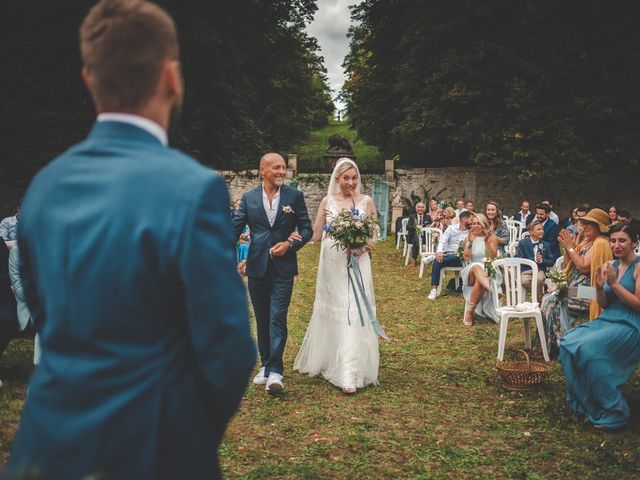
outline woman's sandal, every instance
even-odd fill
[[[473,313],[477,304],[473,303],[469,303],[467,308],[464,313],[463,318],[463,324],[466,326],[473,326]],[[467,320],[467,312],[470,311],[471,313],[471,320]]]

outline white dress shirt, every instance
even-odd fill
[[[274,224],[278,211],[280,199],[280,187],[270,203],[264,188],[264,183],[262,187],[263,197],[263,204],[270,226]]]
[[[555,222],[556,224],[560,225],[559,217],[558,216],[555,212],[551,211],[549,214],[549,218]]]
[[[113,121],[131,124],[146,131],[159,140],[162,145],[167,146],[168,144],[168,139],[166,131],[158,124],[151,120],[141,116],[132,114],[112,112],[105,113],[102,113],[97,116],[97,122],[108,121]]]
[[[456,253],[458,249],[460,242],[466,238],[469,232],[468,230],[461,230],[458,223],[455,225],[450,225],[443,233],[439,241],[436,251],[438,253]]]

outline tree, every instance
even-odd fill
[[[549,180],[562,173],[587,175],[606,164],[637,167],[640,156],[640,93],[636,87],[640,80],[640,35],[629,15],[605,2],[576,2],[484,0],[366,0],[353,9],[352,15],[357,24],[350,30],[351,50],[344,63],[349,75],[343,92],[349,115],[362,138],[378,145],[387,156],[397,154],[410,165],[477,165],[498,167],[519,179]]]
[[[311,129],[322,125],[333,110],[327,79],[316,41],[305,33],[304,27],[311,20],[316,9],[315,0],[221,0],[214,2],[191,0],[158,0],[175,18],[180,37],[182,65],[186,88],[184,115],[178,127],[172,134],[172,144],[192,154],[203,163],[219,169],[255,168],[260,155],[266,151],[286,149],[305,136]],[[78,45],[78,27],[94,1],[71,0],[60,2],[42,0],[38,2],[11,2],[4,6],[0,24],[1,37],[0,47],[5,64],[0,80],[3,94],[0,116],[0,175],[23,187],[38,169],[64,150],[87,135],[94,118],[93,106],[80,78],[81,64]]]

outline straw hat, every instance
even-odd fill
[[[609,229],[609,218],[608,213],[600,209],[596,208],[591,210],[584,216],[579,218],[579,221],[584,221],[597,224],[601,233],[607,233]]]

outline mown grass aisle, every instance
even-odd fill
[[[433,302],[427,302],[428,276],[419,281],[416,268],[405,268],[391,240],[379,243],[373,256],[378,315],[392,342],[381,344],[380,386],[360,390],[355,397],[346,396],[321,378],[310,378],[290,370],[312,312],[319,247],[308,244],[299,254],[301,274],[296,281],[289,319],[289,338],[285,355],[285,393],[277,398],[267,395],[261,387],[250,386],[241,408],[229,427],[220,457],[227,478],[567,478],[640,478],[640,455],[638,436],[640,432],[640,380],[637,372],[625,389],[634,415],[630,427],[620,434],[601,434],[575,419],[564,402],[564,386],[560,365],[554,362],[546,385],[537,392],[523,395],[504,391],[495,370],[498,333],[497,325],[485,321],[470,330],[462,325],[463,302],[461,295],[445,295]],[[523,345],[518,322],[508,336],[507,357]]]

